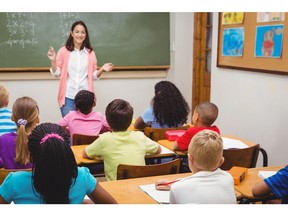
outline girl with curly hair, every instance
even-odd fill
[[[151,102],[151,106],[147,108],[141,116],[135,121],[134,126],[137,129],[144,129],[145,127],[160,128],[175,128],[183,126],[187,122],[187,118],[190,111],[189,105],[186,101],[178,88],[172,83],[168,81],[159,81],[155,86],[155,95]]]

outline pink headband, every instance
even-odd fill
[[[40,144],[41,144],[45,143],[48,139],[52,138],[56,138],[62,140],[60,141],[64,141],[64,138],[61,136],[55,133],[50,133],[52,134],[46,134],[41,140]]]

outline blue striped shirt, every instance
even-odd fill
[[[15,123],[11,119],[12,112],[9,108],[5,107],[1,108],[0,109],[0,136],[5,133],[14,132],[18,131],[17,130],[17,127]]]
[[[288,164],[286,167],[278,171],[276,174],[265,179],[264,180],[265,182],[276,197],[282,199],[282,203],[288,203]]]

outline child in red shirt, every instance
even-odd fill
[[[210,102],[202,102],[196,106],[192,117],[192,121],[193,127],[189,128],[186,132],[173,143],[173,150],[179,150],[183,151],[187,150],[191,140],[194,135],[203,130],[206,129],[212,130],[220,134],[220,131],[218,127],[212,125],[215,121],[217,119],[218,113],[218,109],[216,105]]]

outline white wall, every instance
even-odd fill
[[[104,78],[94,82],[94,85],[97,97],[97,104],[95,110],[105,113],[105,108],[109,102],[116,98],[122,98],[130,102],[134,109],[134,117],[137,118],[149,104],[154,94],[154,85],[161,80],[166,79],[173,82],[177,85],[189,104],[191,104],[192,68],[192,45],[193,13],[171,13],[170,21],[171,19],[171,44],[174,44],[175,51],[171,50],[171,69],[168,71],[167,76],[146,78]],[[59,81],[54,79],[48,73],[44,75],[42,73],[37,80],[29,79],[38,75],[22,73],[13,75],[13,80],[7,80],[7,74],[0,73],[0,81],[10,89],[10,102],[9,107],[11,108],[13,103],[18,97],[29,96],[35,99],[39,104],[41,122],[56,122],[61,118],[60,111],[57,104],[57,96]],[[150,74],[155,72],[146,72]]]
[[[259,144],[268,152],[269,160],[269,165],[279,165],[287,163],[288,141],[288,132],[286,125],[288,118],[288,102],[287,98],[288,86],[288,76],[268,74],[257,72],[217,68],[216,66],[217,58],[218,15],[218,14],[214,12],[213,21],[212,75],[211,82],[211,101],[215,103],[219,108],[220,113],[216,123],[223,134],[230,134],[235,135]],[[262,164],[262,158],[260,157],[258,162],[258,166]]]

